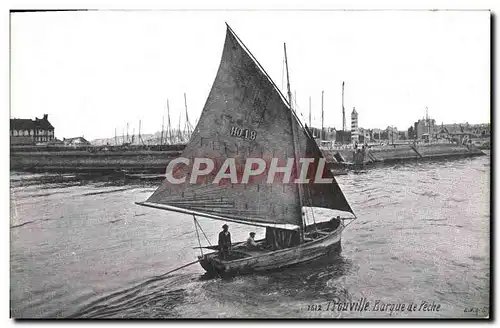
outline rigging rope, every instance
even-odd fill
[[[212,246],[212,245],[209,240],[201,226],[197,220],[195,220],[196,223],[200,229],[204,236],[210,246]]]
[[[314,224],[315,229],[316,231],[318,230],[315,219],[313,207],[311,207],[311,211]]]
[[[203,256],[203,250],[201,244],[201,242],[199,236],[197,225],[197,221],[195,216],[193,213],[193,217],[195,226],[196,233],[200,248],[201,255]]]

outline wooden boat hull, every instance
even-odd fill
[[[202,256],[198,256],[199,262],[204,269],[209,273],[224,274],[244,274],[248,273],[270,271],[286,267],[304,264],[322,258],[337,254],[341,249],[341,233],[344,228],[343,224],[324,237],[316,239],[298,246],[269,252],[253,256],[230,261],[219,260],[217,253],[206,254]]]

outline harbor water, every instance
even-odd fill
[[[68,175],[11,173],[10,262],[11,316],[15,318],[211,318],[244,317],[256,318],[405,317],[484,317],[488,315],[490,278],[490,155],[472,158],[396,164],[336,177],[358,218],[349,225],[342,235],[342,251],[338,256],[305,266],[268,273],[225,278],[206,277],[198,263],[168,275],[162,274],[194,260],[199,253],[197,237],[191,216],[138,206],[133,202],[145,200],[155,189],[158,183],[128,183]],[[201,235],[202,245],[215,244],[222,222],[199,218],[199,222],[208,239]],[[264,235],[263,229],[230,223],[233,241],[245,239],[253,229],[259,238]]]

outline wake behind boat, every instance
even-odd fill
[[[291,107],[291,91],[288,83],[288,101],[281,93],[269,76],[228,25],[221,62],[213,85],[197,125],[181,156],[169,164],[165,180],[147,201],[137,204],[145,206],[188,214],[193,216],[199,241],[197,216],[229,222],[233,222],[266,228],[266,237],[256,242],[256,247],[251,249],[234,243],[223,249],[217,246],[200,247],[202,254],[198,258],[200,264],[208,272],[223,273],[244,273],[271,270],[309,262],[339,250],[341,245],[341,233],[346,226],[345,220],[353,221],[356,217],[330,170],[326,168],[323,155],[307,126],[302,124]],[[313,208],[323,208],[331,210],[331,220],[324,222],[315,222]],[[218,251],[203,255],[203,247]],[[305,215],[312,218],[313,224],[306,224]]]

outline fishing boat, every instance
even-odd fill
[[[259,63],[227,23],[226,36],[220,65],[214,82],[198,122],[181,156],[183,162],[174,167],[167,167],[166,178],[153,194],[145,201],[136,204],[186,214],[193,217],[201,253],[197,260],[207,272],[221,274],[237,274],[273,270],[306,263],[338,252],[341,248],[341,232],[357,218],[330,170],[324,167],[324,158],[307,125],[302,124],[292,107],[287,58],[285,44],[285,60],[287,68],[288,100],[282,93]],[[227,252],[220,251],[217,245],[201,246],[199,230],[201,226],[198,221],[199,217],[266,228],[265,238],[256,241],[257,247],[250,248],[240,243],[232,243]],[[289,165],[292,169],[287,179],[287,170],[270,172],[273,164]],[[198,160],[210,158],[220,170],[200,176],[200,171],[208,170],[210,160]],[[326,220],[316,222],[314,212],[319,208],[329,214]],[[265,163],[265,170],[256,172],[255,164]],[[207,248],[216,252],[203,253]]]

